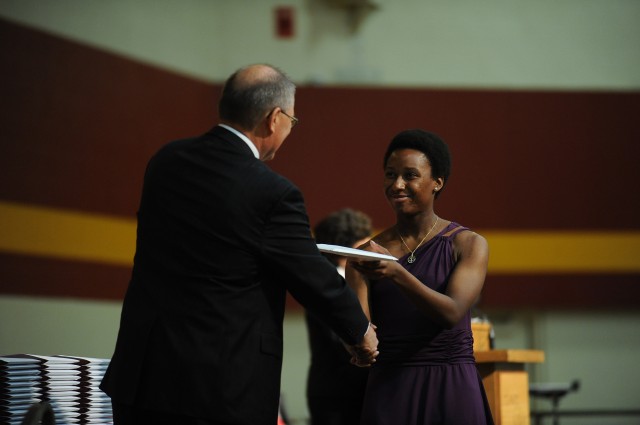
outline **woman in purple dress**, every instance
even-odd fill
[[[384,158],[384,192],[397,217],[395,225],[379,234],[362,249],[396,256],[399,261],[351,261],[347,270],[347,281],[356,292],[365,311],[376,326],[380,353],[370,372],[363,408],[361,425],[487,425],[493,422],[480,376],[475,365],[469,308],[477,301],[483,286],[488,262],[488,245],[483,237],[458,224],[439,217],[434,213],[434,202],[447,182],[450,170],[450,157],[447,145],[435,134],[421,130],[409,130],[400,133],[391,141]]]

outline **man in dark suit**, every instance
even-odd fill
[[[357,365],[371,365],[377,355],[377,339],[354,295],[332,265],[319,252],[311,235],[302,195],[295,185],[263,164],[273,157],[295,124],[294,109],[295,85],[280,71],[268,65],[252,65],[236,71],[225,84],[219,106],[220,124],[202,136],[169,143],[157,152],[147,166],[138,217],[137,244],[131,281],[124,301],[116,349],[101,387],[112,399],[115,424],[147,424],[274,425],[277,421],[282,359],[282,328],[286,291],[327,324],[351,347]]]

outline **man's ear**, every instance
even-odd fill
[[[269,130],[269,134],[271,134],[275,132],[277,121],[280,117],[280,113],[281,109],[280,107],[275,107],[269,114],[266,118],[267,126]]]
[[[256,136],[264,138],[269,136],[274,133],[275,129],[276,121],[278,114],[280,108],[276,107],[259,123],[255,130]]]

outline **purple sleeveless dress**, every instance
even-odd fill
[[[423,315],[399,288],[387,278],[370,282],[370,303],[373,323],[377,325],[380,352],[377,362],[371,367],[365,395],[361,425],[489,425],[493,423],[485,392],[473,355],[473,340],[470,322],[470,311],[453,329],[444,329]],[[407,254],[398,261],[423,283],[438,292],[445,292],[449,277],[456,265],[451,240],[459,232],[467,229],[455,223],[451,224],[415,252],[416,260],[412,265],[407,262]],[[451,235],[446,234],[456,228]]]

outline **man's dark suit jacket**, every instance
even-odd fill
[[[290,181],[274,172],[254,156],[248,146],[234,134],[221,127],[216,127],[201,137],[173,142],[160,149],[147,166],[138,217],[137,243],[132,276],[124,301],[115,352],[101,387],[115,402],[199,417],[231,424],[274,425],[277,419],[283,346],[282,324],[287,290],[303,305],[326,322],[349,344],[359,342],[367,328],[368,322],[357,300],[333,265],[320,254],[311,236],[309,223],[301,193]]]
[[[311,354],[311,360],[308,373],[306,389],[307,400],[312,424],[341,424],[358,425],[368,376],[368,368],[354,367],[350,362],[350,355],[345,349],[338,336],[324,323],[311,313],[305,312],[305,318]]]

